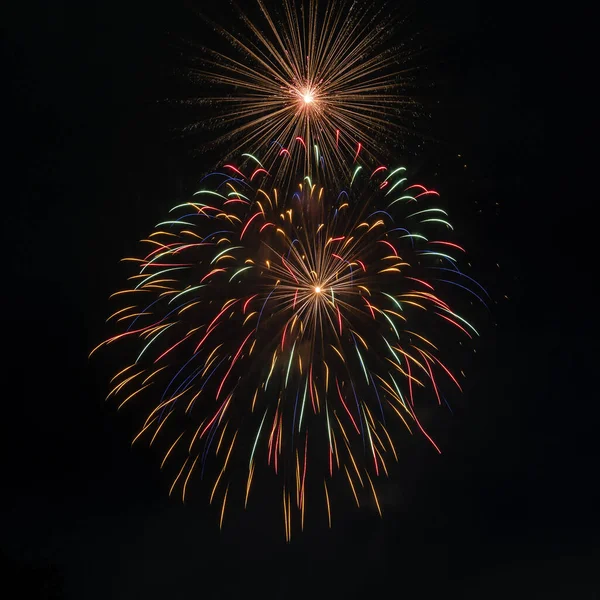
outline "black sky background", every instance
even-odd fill
[[[31,3],[12,8],[3,20],[4,81],[8,83],[8,107],[4,112],[3,144],[8,158],[3,183],[3,343],[2,478],[0,542],[4,588],[15,590],[12,597],[88,599],[286,597],[355,598],[387,594],[424,598],[599,598],[600,525],[597,510],[596,396],[588,381],[592,368],[586,313],[567,292],[585,272],[574,265],[564,233],[576,222],[567,211],[557,211],[564,174],[549,137],[546,113],[548,74],[547,26],[535,6],[431,0],[411,8],[412,23],[438,44],[424,59],[432,82],[430,130],[437,141],[413,148],[409,161],[447,199],[481,277],[497,301],[470,369],[467,391],[444,438],[443,455],[421,449],[403,475],[387,489],[384,521],[367,509],[344,514],[331,531],[311,527],[286,547],[277,517],[252,522],[235,520],[219,535],[215,513],[201,499],[186,506],[168,498],[168,483],[145,448],[130,448],[132,425],[105,402],[108,365],[87,362],[88,351],[103,338],[108,296],[123,282],[118,262],[210,166],[190,153],[191,142],[172,135],[172,114],[159,100],[176,97],[186,86],[173,74],[180,65],[172,44],[178,33],[205,27],[184,2],[151,5],[135,0],[128,3]],[[547,192],[549,178],[557,184]]]

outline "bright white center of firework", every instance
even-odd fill
[[[302,97],[304,101],[304,103],[308,105],[314,101],[314,97],[313,96],[310,92],[305,92]]]
[[[317,294],[321,292],[321,287],[317,286],[314,289]]]

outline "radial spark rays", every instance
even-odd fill
[[[262,22],[256,23],[242,13],[243,31],[233,34],[230,27],[214,26],[232,46],[233,54],[204,49],[201,65],[192,69],[192,76],[202,84],[202,96],[188,102],[217,106],[220,114],[211,124],[224,128],[226,132],[218,141],[225,142],[234,156],[244,148],[252,148],[262,156],[262,161],[279,183],[287,183],[301,171],[311,176],[313,158],[304,161],[306,154],[291,151],[294,144],[301,143],[312,153],[318,146],[320,153],[316,160],[326,167],[324,175],[346,180],[348,165],[344,158],[359,140],[372,151],[379,151],[387,140],[396,140],[417,112],[417,105],[407,94],[411,85],[412,59],[410,50],[390,44],[392,25],[389,18],[359,2],[343,0],[320,4],[315,0],[299,4],[293,0],[284,0],[282,16],[269,12],[262,0],[258,0]],[[289,160],[275,163],[279,154],[286,154]]]
[[[293,522],[303,527],[307,501],[321,503],[330,524],[333,516],[331,486],[343,486],[357,504],[369,500],[381,511],[375,483],[387,475],[390,463],[397,460],[401,427],[420,436],[440,451],[422,422],[422,406],[443,404],[444,395],[461,385],[440,354],[454,334],[468,340],[478,335],[476,329],[448,303],[445,292],[452,290],[484,304],[486,292],[459,268],[463,247],[445,238],[453,232],[437,192],[409,182],[405,168],[370,167],[354,164],[349,182],[335,193],[320,184],[319,163],[287,194],[272,186],[270,173],[257,158],[246,155],[241,162],[231,161],[203,179],[202,188],[188,201],[178,205],[144,242],[141,257],[125,259],[137,268],[127,288],[113,295],[120,305],[109,319],[118,331],[100,346],[122,345],[134,361],[116,374],[109,397],[120,397],[119,406],[143,416],[136,439],[162,447],[162,467],[173,469],[172,492],[188,498],[197,481],[211,477],[210,500],[218,503],[221,523],[232,500],[248,506],[258,469],[271,471],[280,484],[286,538],[290,540]]]

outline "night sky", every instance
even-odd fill
[[[428,141],[408,140],[405,157],[418,177],[440,191],[452,208],[452,221],[474,258],[474,269],[495,300],[469,369],[465,395],[458,400],[449,429],[441,432],[443,455],[421,444],[398,477],[383,488],[385,519],[369,508],[343,511],[331,531],[310,525],[286,547],[279,514],[274,518],[267,498],[262,517],[252,521],[233,516],[219,534],[217,512],[201,497],[185,505],[168,497],[169,481],[158,470],[155,457],[142,446],[130,448],[134,425],[105,400],[113,360],[88,361],[88,352],[106,335],[107,299],[124,281],[119,262],[211,166],[206,156],[192,153],[203,137],[181,139],[174,131],[182,116],[162,100],[183,98],[190,86],[180,75],[179,39],[192,33],[201,41],[206,27],[185,2],[167,2],[162,8],[142,2],[71,3],[59,1],[16,6],[4,19],[3,49],[8,98],[2,137],[8,167],[3,177],[3,345],[2,476],[0,550],[3,589],[13,589],[10,598],[126,599],[255,598],[358,598],[378,596],[424,598],[600,598],[600,521],[597,510],[596,393],[590,383],[592,347],[586,315],[593,303],[574,303],[582,274],[565,233],[577,223],[569,208],[558,210],[560,184],[568,177],[560,168],[560,153],[552,151],[544,106],[548,72],[543,23],[538,11],[504,3],[431,1],[408,6],[405,29],[419,32],[427,51],[423,53],[424,81],[432,82],[425,95]],[[223,21],[232,9],[222,1]]]

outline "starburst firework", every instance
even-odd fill
[[[239,10],[244,26],[243,32],[234,35],[230,29],[214,25],[218,32],[232,44],[235,55],[205,49],[201,65],[191,70],[192,76],[202,84],[203,96],[189,102],[217,106],[218,116],[210,123],[227,131],[217,142],[226,142],[232,155],[238,154],[243,147],[259,154],[275,178],[287,183],[300,171],[310,176],[314,159],[303,160],[307,154],[293,151],[293,146],[301,144],[312,154],[317,146],[321,151],[317,159],[325,169],[325,175],[343,180],[348,177],[348,164],[344,157],[360,141],[376,154],[388,141],[397,141],[400,133],[406,131],[418,110],[417,103],[406,94],[412,85],[411,73],[414,69],[412,51],[390,44],[393,23],[370,5],[345,0],[319,5],[317,0],[308,0],[298,8],[295,0],[283,0],[283,16],[271,14],[262,0],[257,0],[264,23],[259,26]],[[277,161],[279,154],[295,157],[287,161]]]
[[[270,174],[254,156],[245,155],[240,162],[228,163],[203,179],[203,187],[187,202],[178,205],[145,241],[141,258],[125,259],[137,266],[129,287],[113,295],[124,304],[108,318],[120,330],[98,347],[126,344],[134,361],[116,374],[109,397],[120,397],[119,407],[144,414],[137,437],[163,448],[162,466],[175,465],[172,489],[187,498],[194,477],[215,471],[209,499],[220,498],[222,523],[228,499],[234,495],[247,505],[257,467],[269,465],[281,482],[285,535],[289,541],[295,519],[303,526],[307,487],[320,491],[331,524],[330,488],[340,480],[358,505],[368,495],[381,511],[376,490],[376,478],[387,475],[390,461],[397,460],[398,425],[420,434],[439,451],[418,415],[429,400],[440,405],[447,386],[460,388],[459,382],[442,359],[436,336],[446,340],[452,331],[470,340],[478,332],[444,300],[444,290],[454,289],[484,304],[485,291],[458,267],[463,248],[443,236],[453,230],[445,210],[437,206],[438,193],[407,180],[406,169],[355,165],[349,183],[337,192],[319,184],[319,164],[287,195],[272,186]]]

